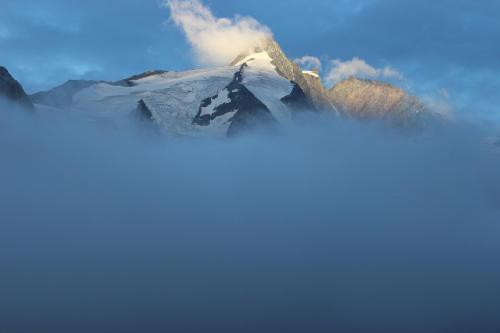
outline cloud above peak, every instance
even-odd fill
[[[390,79],[403,80],[404,76],[394,68],[387,66],[383,68],[376,68],[367,63],[365,60],[356,57],[344,62],[339,59],[332,60],[331,67],[325,79],[328,85],[333,85],[352,76],[361,78],[380,79]]]
[[[319,70],[322,68],[322,64],[320,59],[316,57],[308,55],[307,55],[300,58],[295,59],[294,62],[298,64],[302,69],[310,70],[312,69]]]
[[[198,0],[165,0],[165,6],[169,8],[171,13],[171,20],[179,27],[183,30],[188,41],[193,48],[197,62],[202,65],[227,65],[243,52],[259,45],[263,39],[272,37],[272,33],[270,29],[253,18],[236,15],[234,18],[219,18],[214,15],[211,10]]]

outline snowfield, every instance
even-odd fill
[[[132,87],[119,86],[105,83],[96,84],[77,93],[73,98],[72,113],[113,123],[119,128],[131,126],[131,114],[137,107],[138,103],[141,99],[150,111],[154,122],[167,134],[178,136],[225,136],[232,117],[237,112],[231,112],[213,122],[208,126],[193,125],[193,120],[200,109],[200,105],[203,100],[212,96],[218,95],[218,99],[208,107],[201,109],[202,115],[212,113],[215,106],[230,102],[228,98],[228,91],[223,92],[244,63],[248,64],[243,73],[243,85],[255,95],[261,102],[267,106],[276,120],[285,125],[291,121],[291,112],[281,99],[291,93],[293,86],[291,82],[279,75],[269,56],[265,51],[250,55],[234,66],[230,66],[160,74],[150,76],[134,81]]]

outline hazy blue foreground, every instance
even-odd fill
[[[4,112],[0,118],[0,333],[49,332],[83,333],[100,332],[201,332],[340,332],[372,333],[500,332],[500,155],[484,141],[485,134],[475,127],[455,125],[420,136],[404,135],[378,126],[335,120],[312,123],[278,136],[256,136],[226,141],[181,140],[169,142],[103,131],[56,119],[26,118]]]

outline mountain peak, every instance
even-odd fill
[[[266,39],[261,40],[260,44],[256,46],[250,48],[240,53],[230,64],[230,66],[237,66],[242,63],[245,58],[247,58],[253,54],[257,54],[265,52],[267,53],[268,45],[270,45],[273,41],[274,40],[270,38],[266,38]]]
[[[253,53],[248,55],[235,64],[234,62],[234,66],[239,67],[243,65],[249,65],[253,67],[270,70],[273,71],[277,71],[277,68],[273,64],[273,60],[266,51],[261,50],[260,52]]]
[[[299,66],[299,65],[289,59],[284,52],[278,42],[271,38],[267,38],[262,41],[260,45],[240,55],[230,64],[234,66],[241,65],[247,58],[249,62],[256,57],[259,58],[268,57],[273,68],[278,74],[296,84],[302,89],[310,103],[318,110],[337,111],[332,103],[328,100],[328,96],[326,90],[322,84],[318,74],[312,75],[314,73],[304,73]]]
[[[10,74],[6,68],[2,66],[0,66],[0,77],[7,76],[5,75],[10,75]]]

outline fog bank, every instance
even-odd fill
[[[402,135],[382,126],[331,119],[320,122],[312,120],[276,137],[254,135],[230,141],[164,140],[104,131],[75,122],[3,112],[0,116],[0,296],[0,331],[11,332],[367,332],[498,332],[500,304],[500,181],[498,153],[484,141],[483,129],[458,124],[420,135]]]

